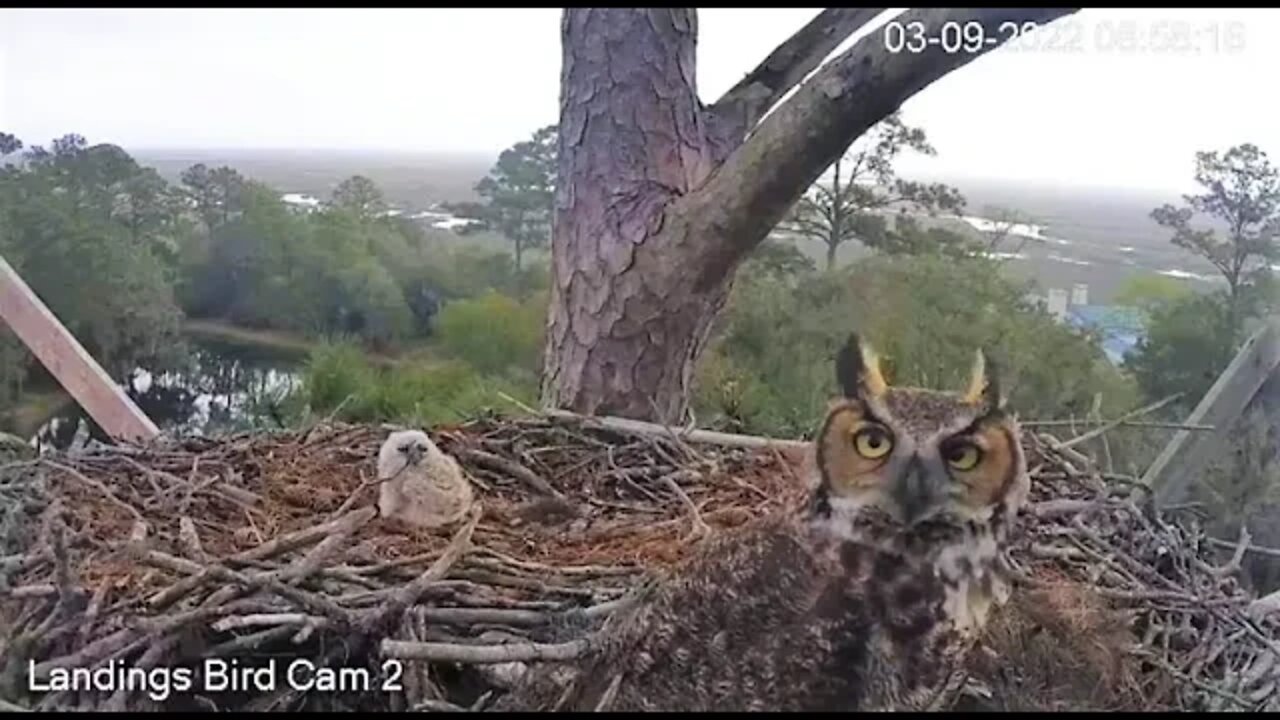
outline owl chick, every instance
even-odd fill
[[[381,482],[378,505],[381,516],[404,524],[409,527],[427,529],[441,527],[457,521],[467,513],[473,502],[473,490],[457,462],[438,448],[426,433],[416,430],[392,432],[380,449],[377,466],[378,478]]]
[[[759,521],[743,531],[714,538],[694,559],[644,591],[630,609],[616,612],[588,642],[588,651],[568,666],[541,664],[525,675],[520,686],[497,704],[500,709],[735,711],[921,709],[943,684],[1006,591],[996,562],[1010,524],[1030,488],[1016,420],[1003,409],[994,370],[979,355],[969,387],[960,393],[888,386],[873,352],[852,335],[836,360],[842,396],[830,406],[814,444],[814,472],[809,500],[802,508]]]

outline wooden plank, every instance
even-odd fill
[[[1213,425],[1214,431],[1194,433],[1187,429],[1179,430],[1143,476],[1142,482],[1155,490],[1155,497],[1158,507],[1182,501],[1192,480],[1198,476],[1208,458],[1217,456],[1238,419],[1280,362],[1280,316],[1270,316],[1247,341],[1186,420],[1185,425]]]
[[[0,256],[0,317],[96,423],[114,439],[140,442],[153,439],[160,431],[61,323],[7,262]]]

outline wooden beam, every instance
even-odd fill
[[[1177,432],[1143,476],[1142,482],[1155,490],[1155,500],[1159,507],[1182,501],[1192,480],[1198,476],[1208,458],[1217,456],[1217,449],[1223,447],[1230,432],[1258,391],[1280,362],[1280,316],[1270,316],[1246,342],[1186,420],[1185,425],[1213,425],[1214,431],[1194,433],[1186,429]]]
[[[159,429],[138,407],[61,323],[7,262],[0,256],[0,317],[95,422],[114,439],[141,442],[152,439],[159,434]]]

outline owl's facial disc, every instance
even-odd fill
[[[1025,495],[1026,476],[1012,421],[1002,410],[995,381],[979,355],[969,387],[959,394],[890,387],[880,373],[874,354],[853,337],[837,360],[837,372],[845,397],[833,404],[817,440],[817,459],[821,476],[819,494],[833,510],[854,512],[866,507],[876,507],[905,528],[943,515],[959,520],[984,519],[1000,504],[1013,511]]]
[[[938,457],[917,446],[913,438],[898,436],[860,401],[850,401],[833,408],[819,441],[818,451],[824,489],[833,505],[849,509],[877,507],[899,523],[908,526],[934,515],[946,500],[949,478]]]

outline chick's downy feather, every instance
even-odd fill
[[[377,470],[381,482],[378,505],[381,516],[417,528],[434,528],[450,524],[462,518],[472,505],[474,497],[470,484],[456,460],[440,450],[425,432],[414,430],[393,432],[380,448]]]

